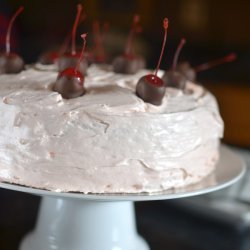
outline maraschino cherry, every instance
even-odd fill
[[[85,46],[86,48],[86,38],[87,34],[82,34],[81,36],[83,40],[83,46],[80,57],[78,60],[77,64],[75,67],[71,67],[67,68],[60,72],[57,78],[57,80],[54,86],[54,90],[62,95],[63,98],[68,99],[69,99],[81,96],[85,93],[84,82],[84,76],[85,75],[80,72],[80,66],[82,59],[83,61]]]
[[[59,55],[60,54],[56,51],[48,51],[46,52],[45,52],[41,55],[40,56],[38,60],[38,62],[44,65],[56,64],[55,63],[57,62]]]
[[[171,69],[165,72],[162,78],[163,82],[164,82],[165,86],[172,87],[180,89],[185,89],[186,83],[186,78],[183,74],[178,71],[177,70],[177,64],[180,52],[186,42],[187,41],[183,38],[182,38],[178,46],[174,56],[172,67]]]
[[[40,63],[44,65],[47,65],[56,64],[60,55],[63,55],[67,49],[68,46],[71,38],[71,30],[67,35],[63,42],[59,51],[54,50],[50,50],[43,53],[39,56],[38,61]]]
[[[0,72],[1,74],[8,73],[6,74],[18,73],[24,69],[24,62],[23,60],[18,54],[11,52],[10,45],[10,37],[13,24],[18,15],[23,11],[24,7],[21,6],[12,17],[8,26],[8,28],[6,38],[6,50],[5,52],[0,54]]]
[[[160,56],[158,63],[158,64],[154,73],[155,74],[149,74],[140,78],[137,84],[136,88],[136,92],[137,96],[144,100],[146,102],[156,105],[160,105],[165,94],[166,89],[162,80],[162,79],[157,76],[158,71],[160,66],[163,54],[166,42],[168,25],[168,20],[166,17],[163,22],[164,33],[164,37]]]
[[[183,62],[178,64],[177,66],[177,70],[184,75],[187,79],[191,81],[195,81],[196,79],[196,73],[206,70],[219,65],[230,62],[234,61],[237,57],[238,56],[234,53],[230,53],[230,54],[224,57],[211,61],[207,63],[204,63],[200,65],[193,67],[187,62]]]
[[[62,71],[67,68],[74,67],[78,64],[80,54],[76,52],[76,30],[81,16],[82,10],[83,9],[81,4],[78,4],[77,7],[77,14],[74,22],[72,31],[71,36],[72,41],[71,53],[64,53],[58,60],[58,65],[59,71]],[[82,58],[79,66],[79,70],[81,73],[85,75],[87,70],[88,64],[86,59],[84,58]]]
[[[146,63],[144,58],[140,56],[134,55],[132,51],[132,47],[135,35],[136,34],[140,32],[141,32],[141,27],[139,24],[140,19],[139,15],[135,15],[133,19],[132,27],[131,28],[127,41],[125,48],[124,54],[115,58],[113,61],[113,66],[114,72],[119,73],[129,74],[133,74],[137,72],[140,69],[144,68]]]

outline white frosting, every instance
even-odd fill
[[[119,192],[152,192],[170,188],[181,187],[198,181],[212,171],[218,158],[218,144],[223,132],[223,124],[219,114],[217,104],[213,96],[203,88],[188,81],[186,92],[171,88],[167,89],[162,105],[156,106],[146,103],[136,96],[134,92],[136,83],[141,76],[149,72],[144,70],[134,75],[122,75],[113,73],[109,66],[101,67],[93,65],[88,69],[88,75],[85,80],[87,92],[84,96],[67,100],[63,99],[60,94],[52,91],[52,87],[58,74],[51,68],[39,68],[39,70],[31,67],[17,75],[0,75],[0,180],[24,185],[56,191],[71,191],[87,193]]]

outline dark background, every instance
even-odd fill
[[[250,38],[249,28],[250,22],[249,12],[250,8],[250,2],[246,0],[233,1],[199,0],[181,0],[169,1],[157,0],[153,1],[133,0],[96,0],[74,1],[59,0],[49,1],[9,0],[5,2],[1,0],[0,6],[6,6],[2,8],[7,14],[12,13],[22,4],[26,9],[18,18],[16,24],[19,28],[18,32],[19,38],[19,51],[28,63],[34,62],[42,51],[61,45],[71,28],[75,16],[77,3],[82,3],[87,17],[86,21],[81,24],[78,30],[78,38],[80,33],[87,32],[91,35],[92,25],[93,20],[107,21],[111,24],[106,46],[111,54],[121,52],[134,14],[138,13],[141,17],[141,22],[143,29],[142,34],[138,36],[136,47],[137,52],[145,55],[150,68],[155,66],[158,58],[162,36],[162,19],[167,16],[170,21],[169,32],[166,50],[162,65],[166,69],[172,62],[173,54],[180,38],[184,37],[188,40],[181,54],[181,59],[187,59],[193,66],[222,56],[233,51],[238,53],[238,62],[222,66],[200,74],[200,79],[209,79],[237,81],[248,81],[250,77],[248,73]],[[91,39],[87,45],[91,48]]]

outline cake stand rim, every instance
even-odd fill
[[[215,171],[207,177],[200,182],[183,188],[165,190],[160,192],[148,193],[140,193],[136,194],[132,193],[116,194],[90,194],[67,192],[58,192],[34,188],[4,182],[0,182],[0,188],[8,189],[10,190],[28,193],[35,195],[42,196],[48,196],[56,198],[73,199],[79,199],[91,201],[139,201],[162,200],[182,198],[194,196],[204,194],[222,189],[227,187],[233,184],[243,177],[246,171],[246,165],[242,158],[236,153],[232,151],[229,147],[225,145],[220,145],[220,158]],[[210,183],[212,179],[215,182]],[[224,170],[229,170],[229,174],[227,171]]]

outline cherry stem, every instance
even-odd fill
[[[60,48],[58,53],[59,55],[63,55],[66,51],[70,42],[71,36],[71,31],[70,31],[65,38]]]
[[[81,35],[81,37],[83,40],[83,46],[80,57],[79,58],[78,62],[75,68],[75,71],[79,71],[81,61],[83,60],[84,52],[86,45],[86,41],[87,33],[85,33]]]
[[[230,54],[222,58],[199,65],[193,68],[197,72],[203,71],[216,66],[226,63],[234,61],[237,57],[238,56],[234,53],[230,53]]]
[[[67,35],[64,40],[59,50],[58,54],[61,55],[65,53],[67,49],[70,42],[72,30],[70,30],[67,34]],[[81,18],[80,16],[79,24],[83,22],[86,18],[87,17],[85,13],[82,13]]]
[[[157,76],[158,71],[161,63],[164,50],[166,42],[167,35],[168,23],[168,19],[166,18],[164,18],[163,23],[164,33],[164,37],[163,41],[162,46],[160,57],[156,68],[155,71],[154,75]]]
[[[140,16],[136,14],[137,15],[134,15],[133,21],[128,37],[127,42],[125,48],[125,55],[131,55],[132,53],[132,45],[134,38],[134,36],[136,32],[138,24],[140,20]]]
[[[100,40],[99,34],[100,36],[99,32],[100,34],[100,26],[99,21],[95,20],[93,22],[93,32],[96,44],[97,43],[100,42],[99,38]]]
[[[102,38],[102,42],[104,43],[106,36],[109,31],[109,28],[110,26],[108,22],[105,22],[103,26]]]
[[[24,10],[24,7],[22,6],[20,7],[19,8],[12,17],[8,26],[6,38],[6,53],[9,54],[10,52],[10,37],[13,24],[18,15]]]
[[[176,69],[177,63],[179,58],[180,52],[185,44],[186,43],[186,39],[184,38],[182,38],[178,46],[174,56],[172,68],[174,70]]]
[[[104,42],[105,36],[109,29],[109,25],[106,21],[103,26],[102,32],[100,32],[100,23],[98,21],[94,21],[93,24],[93,32],[94,36],[95,48],[97,52],[97,55],[104,60],[105,56],[104,46]]]
[[[96,47],[97,52],[102,53],[103,49],[102,48],[102,38],[100,34],[100,23],[98,21],[94,21],[93,24],[93,30],[95,45],[95,49]]]
[[[78,4],[77,7],[77,14],[73,25],[72,34],[72,48],[71,52],[73,56],[74,55],[76,54],[76,30],[79,23],[79,18],[80,20],[82,9],[83,9],[81,4]]]

